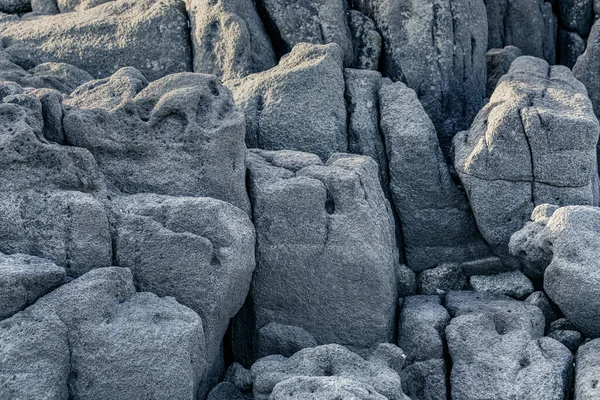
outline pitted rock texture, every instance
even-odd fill
[[[508,243],[511,235],[523,226],[536,206],[544,203],[594,205],[598,204],[598,182],[596,148],[600,129],[585,88],[565,66],[550,67],[544,60],[523,56],[514,61],[508,74],[502,78],[490,100],[478,115],[470,129],[457,135],[454,140],[455,158],[454,165],[465,188],[479,229],[483,237],[497,254],[509,265],[515,264],[508,252]]]

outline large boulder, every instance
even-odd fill
[[[88,72],[97,79],[107,77],[122,67],[131,66],[137,68],[149,79],[153,80],[173,73],[192,70],[192,60],[189,38],[188,21],[184,2],[180,0],[121,0],[110,2],[88,10],[14,21],[5,23],[0,26],[0,35],[3,39],[4,50],[13,57],[17,64],[27,69],[31,68],[41,63],[51,61],[72,64]]]
[[[600,128],[584,86],[574,78],[570,70],[563,66],[551,67],[543,60],[524,55],[513,62],[508,74],[502,78],[490,100],[478,115],[469,131],[462,132],[454,138],[455,167],[467,193],[480,232],[495,252],[511,265],[517,264],[508,255],[508,243],[511,235],[522,227],[529,218],[535,206],[545,203],[564,205],[578,204],[593,205],[598,203],[598,181],[596,149]]]
[[[359,349],[368,348],[376,344],[390,341],[393,335],[396,300],[395,266],[399,263],[392,212],[379,183],[376,163],[366,156],[334,156],[324,166],[316,155],[289,151],[274,152],[264,151],[253,151],[248,154],[249,187],[257,236],[257,265],[251,292],[252,314],[256,330],[272,322],[300,327],[311,333],[319,344],[340,343]],[[252,336],[252,330],[249,326],[247,335]]]
[[[172,197],[150,194],[141,194],[115,198],[111,204],[114,211],[115,242],[115,259],[118,266],[131,268],[138,290],[151,292],[161,296],[172,296],[179,302],[195,311],[202,317],[206,344],[206,358],[209,363],[208,380],[202,385],[208,388],[217,383],[224,363],[221,345],[230,320],[242,306],[249,290],[255,263],[254,252],[255,242],[254,229],[246,213],[230,204],[210,198]]]
[[[516,233],[511,240],[511,251],[523,261],[526,267],[544,276],[544,289],[548,296],[560,309],[572,324],[589,337],[600,337],[600,278],[596,272],[600,266],[598,250],[600,245],[600,209],[595,207],[573,206],[552,209],[550,215],[543,216],[539,206],[535,211],[531,222],[527,224],[523,230]]]
[[[580,347],[577,353],[575,371],[575,398],[578,400],[593,400],[600,397],[600,385],[598,385],[598,378],[600,375],[600,339],[596,339]]]
[[[346,109],[344,97],[344,80],[342,68],[342,55],[338,45],[311,45],[304,43],[295,46],[291,53],[281,59],[279,65],[267,71],[251,75],[243,79],[227,82],[237,105],[244,109],[246,116],[246,142],[248,147],[269,150],[295,150],[318,154],[325,162],[333,152],[347,152]]]
[[[557,28],[557,21],[552,9],[551,1],[541,0],[484,0],[486,7],[489,33],[488,38],[488,48],[502,48],[510,45],[515,46],[522,50],[523,54],[544,59],[550,64],[554,64],[556,55],[555,47]]]
[[[267,29],[273,39],[273,45],[279,57],[289,52],[298,43],[324,44],[335,43],[339,45],[343,54],[344,65],[350,67],[353,63],[353,44],[345,13],[347,6],[345,0],[306,0],[299,2],[290,2],[286,0],[258,0],[257,4],[265,20]]]
[[[245,187],[245,174],[244,115],[235,105],[230,93],[214,76],[190,73],[174,74],[148,84],[140,72],[132,68],[124,68],[108,78],[90,82],[80,87],[64,102],[65,112],[63,120],[65,139],[71,145],[88,149],[94,156],[100,169],[112,187],[124,193],[153,193],[182,196],[206,196],[229,202],[248,212],[249,204]]]
[[[403,80],[408,87],[416,91],[438,133],[442,149],[447,156],[449,152],[452,136],[461,129],[466,129],[482,106],[485,95],[486,79],[485,53],[487,49],[487,32],[486,11],[482,0],[353,0],[354,7],[364,12],[373,19],[384,40],[384,68],[387,76],[394,81]]]
[[[42,105],[36,97],[25,93],[21,87],[14,83],[2,82],[0,86],[0,171],[0,251],[7,254],[24,253],[49,259],[58,265],[66,268],[69,275],[77,276],[95,267],[110,266],[112,259],[111,241],[107,215],[100,201],[106,191],[104,181],[92,156],[87,150],[59,145],[43,139],[44,120],[42,116]]]
[[[194,71],[218,76],[223,80],[241,78],[247,75],[269,69],[276,65],[275,55],[269,38],[266,33],[252,0],[222,0],[218,1],[204,0],[187,0],[192,33]]]
[[[383,85],[379,91],[380,115],[380,124],[383,134],[389,163],[390,189],[396,210],[400,217],[408,266],[418,272],[434,267],[442,262],[453,261],[467,261],[489,255],[489,250],[478,233],[465,195],[453,182],[438,143],[435,129],[414,91],[402,83]]]
[[[336,395],[361,394],[365,397],[350,397],[363,400],[409,400],[402,392],[401,379],[397,372],[381,359],[369,359],[368,361],[344,347],[336,344],[330,344],[302,350],[288,358],[281,356],[271,356],[260,359],[251,368],[253,380],[253,392],[255,400],[314,399],[335,398]]]
[[[22,254],[6,255],[0,253],[0,319],[6,318],[23,309],[27,306],[33,303],[40,297],[44,295],[63,283],[66,274],[64,269],[49,261],[41,258]]]
[[[501,296],[487,295],[474,292],[457,292],[446,295],[446,305],[450,313],[454,317],[446,329],[449,353],[452,359],[451,384],[451,395],[453,400],[516,399],[541,399],[562,400],[569,387],[573,358],[571,352],[557,340],[542,337],[544,332],[544,318],[540,309],[533,305]]]
[[[587,47],[584,53],[578,58],[573,70],[574,76],[585,85],[597,116],[600,116],[600,22],[597,21],[593,26],[587,41]]]

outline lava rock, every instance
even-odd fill
[[[486,96],[491,97],[500,79],[509,72],[510,67],[513,61],[522,55],[521,51],[518,47],[512,46],[508,46],[498,49],[490,49],[486,54],[487,75]]]
[[[401,375],[403,390],[410,399],[415,400],[445,400],[448,398],[446,380],[447,372],[444,359],[432,359],[428,360],[415,362],[404,368]]]
[[[547,330],[550,327],[551,323],[557,320],[558,316],[546,295],[543,291],[535,291],[523,301],[532,304],[536,306],[541,310],[544,315]]]
[[[25,13],[31,11],[31,4],[30,0],[3,0],[0,4],[0,12],[10,14],[18,14]]]
[[[226,382],[222,382],[214,387],[208,395],[207,400],[246,400],[246,398],[241,391],[238,390],[233,384]]]

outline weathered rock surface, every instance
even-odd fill
[[[64,104],[66,109],[63,121],[66,142],[74,146],[86,148],[94,155],[100,169],[111,186],[124,193],[130,194],[147,192],[170,195],[211,197],[229,202],[248,212],[249,204],[245,188],[245,174],[244,115],[234,104],[230,92],[213,76],[189,73],[174,74],[148,84],[138,70],[125,68],[108,78],[90,82],[78,88]]]
[[[557,61],[559,64],[567,66],[569,68],[573,68],[579,57],[586,51],[586,40],[582,38],[579,34],[561,29],[559,28],[557,40],[557,54],[558,58]]]
[[[474,292],[456,292],[446,295],[446,306],[453,318],[446,330],[449,352],[452,358],[451,387],[452,399],[460,400],[529,398],[550,399],[562,399],[569,386],[572,360],[572,355],[568,349],[554,339],[542,337],[544,332],[544,318],[541,311],[533,305],[501,296],[486,295]]]
[[[316,153],[325,161],[335,152],[346,152],[348,147],[346,127],[346,109],[344,95],[345,88],[342,67],[342,55],[337,45],[320,45],[298,44],[290,53],[280,60],[278,66],[267,71],[249,76],[241,80],[227,82],[237,105],[244,109],[246,117],[246,142],[248,147],[269,150],[292,150]]]
[[[258,357],[261,358],[270,355],[281,355],[285,357],[289,357],[301,350],[305,348],[316,347],[318,344],[313,336],[305,330],[299,327],[280,324],[278,323],[269,323],[258,330],[257,340],[258,342]]]
[[[453,182],[438,143],[435,129],[414,92],[401,82],[382,86],[379,91],[380,111],[381,115],[380,124],[385,140],[385,146],[388,156],[390,176],[390,189],[396,210],[401,220],[407,263],[414,271],[419,272],[447,261],[464,261],[487,256],[489,250],[478,234],[466,197]]]
[[[382,39],[373,21],[361,12],[354,10],[347,10],[346,15],[348,24],[351,33],[354,57],[352,67],[358,69],[365,69],[378,70],[380,56],[382,49]]]
[[[522,50],[523,54],[544,59],[550,64],[554,64],[556,55],[555,45],[557,28],[557,21],[552,9],[552,4],[544,0],[484,0],[487,10],[487,16],[489,33],[488,40],[488,48],[502,48],[510,45],[515,46]]]
[[[387,342],[392,338],[396,297],[395,267],[398,261],[393,219],[390,208],[379,183],[376,163],[368,157],[358,156],[332,157],[324,166],[316,155],[289,151],[273,152],[256,150],[248,153],[249,187],[257,236],[257,265],[251,293],[256,330],[272,322],[301,327],[313,335],[319,344],[338,343],[357,348],[367,348],[378,343]]]
[[[255,400],[275,399],[280,400],[289,398],[296,399],[314,399],[333,398],[340,395],[349,396],[354,393],[354,398],[368,400],[409,400],[402,392],[400,376],[395,370],[381,362],[367,361],[358,355],[339,345],[332,344],[301,350],[289,358],[281,356],[273,356],[262,358],[253,365],[251,370],[253,375],[254,387],[253,392]],[[311,389],[316,393],[311,395]]]
[[[594,110],[597,116],[600,116],[600,24],[597,20],[593,26],[587,41],[587,47],[584,53],[578,59],[573,69],[574,76],[585,85],[591,101],[594,107]]]
[[[518,47],[512,46],[508,46],[498,49],[490,49],[486,54],[487,75],[486,96],[491,97],[500,79],[509,72],[510,67],[513,61],[522,55],[521,51]]]
[[[598,377],[600,373],[600,339],[596,339],[580,347],[577,353],[575,372],[575,398],[578,400],[592,400],[600,397],[600,387],[598,384]]]
[[[188,0],[188,10],[191,24],[194,59],[193,63],[195,72],[213,74],[224,80],[241,78],[253,73],[260,72],[271,68],[276,65],[275,55],[269,38],[266,33],[252,0],[222,0],[218,1],[202,0]]]
[[[594,19],[593,0],[558,0],[558,14],[561,24],[568,30],[577,33],[582,36],[587,36],[590,31]]]
[[[407,1],[395,0],[353,0],[354,7],[362,11],[373,19],[384,40],[384,72],[394,81],[401,80],[418,93],[419,98],[437,130],[443,152],[448,155],[452,137],[458,131],[466,129],[482,106],[485,95],[485,54],[487,50],[486,11],[482,0],[411,0]]]
[[[537,306],[541,310],[544,315],[547,330],[551,323],[558,319],[558,315],[556,311],[543,291],[536,291],[527,297],[524,301]]]
[[[424,295],[442,294],[449,291],[454,291],[466,289],[467,284],[467,278],[462,269],[458,263],[448,263],[444,264],[441,264],[434,268],[424,271],[419,274],[418,281],[419,292]]]
[[[454,140],[455,157],[454,165],[465,188],[480,232],[493,249],[506,263],[514,264],[508,253],[508,244],[511,235],[522,227],[529,218],[535,206],[548,202],[561,205],[578,204],[593,205],[598,203],[598,183],[596,145],[600,129],[585,89],[565,66],[550,67],[544,60],[523,56],[513,62],[508,75],[502,78],[489,102],[477,116],[470,130],[457,135]]]
[[[184,2],[179,0],[119,0],[106,3],[92,9],[5,23],[0,26],[0,36],[3,36],[4,51],[11,55],[17,64],[24,68],[29,69],[45,62],[61,62],[74,65],[86,71],[96,78],[108,77],[122,67],[130,66],[138,69],[151,81],[169,74],[192,70],[191,51],[189,47],[189,34]]]
[[[354,60],[352,39],[346,19],[345,10],[347,6],[344,0],[307,0],[300,2],[289,2],[285,0],[260,0],[256,3],[264,17],[267,29],[273,41],[273,45],[279,57],[291,51],[294,46],[300,43],[322,44],[335,43],[339,45],[343,54],[344,66],[352,66]]]
[[[83,11],[114,0],[56,0],[56,4],[58,9],[61,13],[66,13]],[[33,10],[36,11],[36,9]]]
[[[246,398],[235,386],[230,383],[226,382],[222,382],[215,386],[208,395],[207,400],[246,400]]]
[[[25,13],[31,10],[31,4],[29,0],[3,0],[0,4],[0,12],[4,13],[13,14]]]
[[[532,293],[534,290],[532,282],[520,271],[512,271],[494,275],[485,275],[471,276],[469,282],[471,286],[475,291],[480,292],[505,295],[517,299],[522,300]]]
[[[511,242],[514,242],[512,250],[526,265],[533,264],[539,271],[544,271],[544,288],[547,295],[573,324],[588,337],[600,337],[600,306],[598,302],[600,279],[596,272],[599,260],[598,253],[600,242],[600,209],[595,207],[573,206],[559,208],[551,207],[552,213],[543,213],[544,217],[537,217],[550,207],[540,206],[534,212],[534,222],[527,224],[522,232],[517,232]],[[524,237],[528,240],[517,240]]]
[[[66,274],[64,269],[49,261],[41,258],[21,254],[7,255],[0,253],[0,320],[9,317],[29,305],[33,303],[40,297],[62,284]]]

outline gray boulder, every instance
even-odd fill
[[[573,68],[579,57],[586,51],[586,40],[582,38],[579,34],[561,29],[559,28],[557,40],[557,63],[567,66],[569,68]]]
[[[384,73],[394,81],[403,81],[409,87],[417,92],[419,98],[437,130],[443,152],[448,155],[453,135],[462,129],[466,129],[482,106],[485,95],[486,78],[485,53],[487,49],[487,34],[486,11],[482,0],[353,0],[353,5],[373,19],[384,40]]]
[[[448,400],[448,392],[446,379],[447,371],[444,359],[431,359],[429,360],[416,362],[409,365],[403,369],[401,375],[403,390],[410,399],[415,400]]]
[[[341,343],[359,349],[368,348],[378,343],[389,342],[392,337],[397,295],[395,266],[399,263],[392,212],[379,183],[376,163],[370,158],[362,156],[347,156],[333,157],[324,166],[316,155],[289,151],[274,152],[255,150],[248,153],[249,187],[257,236],[257,265],[251,292],[253,317],[257,330],[272,322],[301,327],[314,336],[318,344]]]
[[[591,101],[594,107],[594,110],[597,116],[600,116],[600,22],[596,21],[593,26],[587,41],[587,47],[584,53],[578,59],[573,69],[574,76],[585,85]]]
[[[444,263],[446,264],[441,264],[434,268],[424,271],[419,274],[418,281],[419,293],[426,295],[438,295],[450,291],[464,290],[467,285],[467,278],[462,269],[458,263]]]
[[[554,339],[542,338],[544,330],[544,319],[541,311],[533,305],[501,296],[487,295],[474,292],[457,292],[446,295],[446,305],[450,313],[454,317],[446,329],[449,352],[452,358],[451,387],[453,400],[500,399],[562,399],[569,386],[572,356],[569,350]]]
[[[598,377],[600,374],[600,339],[596,339],[580,347],[577,353],[575,371],[575,398],[578,400],[596,400],[600,395],[600,385],[598,385]]]
[[[9,317],[29,305],[33,303],[40,297],[62,284],[66,274],[64,268],[59,267],[50,261],[40,258],[22,254],[6,255],[0,253],[0,320]]]
[[[415,92],[402,83],[395,83],[382,86],[379,91],[380,113],[380,125],[384,136],[390,171],[390,189],[396,210],[400,218],[408,266],[417,272],[431,268],[443,262],[462,261],[480,258],[490,254],[486,244],[480,238],[465,196],[453,182],[438,143],[435,129],[418,99]]]
[[[588,36],[594,20],[594,12],[593,7],[594,0],[557,0],[558,8],[558,13],[559,19],[563,26],[568,30],[576,33],[582,36]]]
[[[372,400],[409,400],[402,392],[400,376],[394,369],[379,362],[368,361],[344,347],[336,344],[330,344],[302,350],[288,358],[281,356],[271,356],[260,359],[251,368],[254,384],[253,388],[254,400],[274,399],[281,400],[285,398],[299,399],[312,399],[335,398],[335,395],[349,395],[354,392],[357,399]],[[320,395],[310,395],[310,388],[314,388]]]
[[[275,55],[269,38],[266,33],[252,0],[222,0],[218,1],[202,0],[187,0],[188,11],[190,18],[194,58],[193,63],[195,72],[213,74],[224,80],[241,78],[253,73],[260,72],[271,68],[276,65]]]
[[[578,204],[589,205],[598,204],[598,183],[596,147],[600,129],[584,86],[574,78],[570,70],[563,66],[550,67],[544,60],[523,56],[514,61],[508,74],[502,78],[488,105],[481,110],[469,131],[459,133],[454,140],[454,165],[467,193],[479,230],[492,249],[509,265],[516,266],[516,261],[509,256],[508,247],[510,236],[525,225],[536,205],[550,202],[561,205]]]
[[[249,204],[245,187],[245,174],[244,115],[234,104],[230,93],[214,76],[190,73],[174,74],[148,84],[140,72],[132,68],[124,68],[108,78],[90,82],[80,87],[64,102],[65,114],[63,120],[65,139],[71,145],[86,148],[93,154],[102,172],[112,187],[127,194],[146,192],[184,196],[206,196],[229,202],[248,212]]]
[[[520,300],[524,299],[534,291],[532,282],[520,271],[511,271],[495,275],[485,275],[471,276],[469,282],[473,290],[480,292],[506,295],[507,296]]]
[[[354,60],[352,39],[346,19],[345,10],[347,6],[344,0],[308,0],[292,3],[286,0],[258,0],[257,4],[265,20],[267,30],[272,38],[274,48],[280,58],[291,51],[293,47],[300,43],[322,44],[335,43],[339,45],[342,51],[344,66],[350,67]]]
[[[249,147],[270,150],[295,150],[316,153],[325,161],[333,153],[347,151],[346,108],[344,97],[344,83],[342,67],[342,55],[338,45],[318,45],[300,44],[295,46],[291,53],[282,58],[278,66],[264,72],[251,75],[241,80],[227,82],[237,105],[244,109],[246,116],[246,142]]]
[[[500,79],[509,72],[510,67],[513,61],[522,55],[521,51],[518,47],[512,46],[508,46],[498,49],[494,48],[490,49],[486,54],[487,75],[486,96],[491,97]]]
[[[347,10],[346,15],[348,24],[351,33],[354,57],[352,67],[358,69],[365,69],[378,70],[379,60],[382,49],[382,39],[373,21],[361,12],[354,10]]]
[[[396,271],[396,277],[398,293],[398,297],[403,297],[411,295],[415,295],[417,291],[417,281],[416,274],[410,268],[403,264],[398,264]]]
[[[206,359],[209,364],[208,376],[202,387],[209,388],[214,385],[221,374],[224,363],[221,344],[230,321],[242,306],[249,290],[255,263],[254,253],[255,239],[253,226],[245,212],[227,203],[209,198],[173,197],[150,194],[141,194],[115,198],[113,202],[115,235],[115,259],[118,266],[131,268],[136,286],[141,291],[148,291],[161,296],[171,296],[196,312],[202,317],[206,344]]]
[[[16,64],[28,69],[45,62],[62,62],[74,65],[88,72],[96,78],[108,77],[122,67],[129,66],[137,68],[151,81],[169,74],[192,70],[192,63],[185,5],[182,0],[119,0],[106,3],[92,9],[74,13],[67,13],[4,23],[0,27],[0,35],[4,37],[4,50],[14,58]]]
[[[261,358],[270,355],[281,355],[285,357],[289,357],[301,350],[305,348],[316,347],[318,344],[313,335],[300,327],[285,325],[277,323],[270,323],[259,329],[257,333],[258,343],[258,357]]]
[[[488,31],[488,48],[502,48],[510,45],[515,46],[522,50],[523,54],[544,59],[550,64],[554,64],[556,56],[555,46],[557,27],[557,21],[552,9],[552,4],[544,0],[484,0],[487,9]]]
[[[544,277],[544,288],[547,295],[560,309],[568,320],[588,337],[600,337],[600,310],[599,295],[600,279],[595,272],[599,263],[598,251],[600,244],[598,233],[600,229],[600,209],[595,207],[577,206],[557,208],[543,225],[539,226],[531,235],[531,240],[527,242],[523,241],[519,247],[515,243],[514,252],[534,259],[541,266],[546,266]],[[524,231],[531,230],[531,225],[525,227]],[[515,236],[523,234],[518,232]]]

